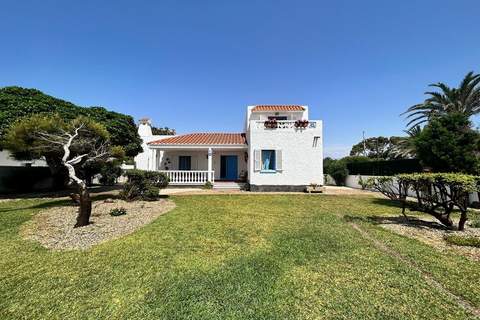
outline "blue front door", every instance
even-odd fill
[[[238,178],[238,160],[236,155],[227,155],[225,156],[221,156],[221,170],[220,178],[226,180],[237,180]]]

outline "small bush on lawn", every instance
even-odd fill
[[[119,216],[127,214],[127,210],[124,208],[115,208],[111,210],[110,210],[109,214],[112,216]]]
[[[467,246],[476,247],[480,248],[480,238],[472,236],[461,236],[453,234],[451,235],[446,235],[444,238],[447,243],[456,245],[461,246]]]
[[[168,178],[165,174],[157,172],[151,171],[146,171],[134,169],[135,170],[127,170],[126,174],[128,181],[124,185],[123,189],[120,194],[120,197],[125,200],[130,201],[142,199],[143,200],[154,200],[158,199],[160,189],[165,188],[168,184]]]
[[[211,189],[213,188],[213,184],[209,181],[208,181],[204,184],[203,189]]]

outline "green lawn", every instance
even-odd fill
[[[417,241],[396,235],[373,224],[367,217],[390,214],[399,215],[399,209],[382,200],[367,197],[311,195],[253,195],[188,196],[172,197],[178,207],[137,232],[122,239],[111,241],[82,252],[57,252],[46,250],[35,243],[22,240],[18,234],[19,227],[43,207],[62,203],[54,200],[28,200],[0,203],[0,319],[272,319],[469,319],[474,317],[449,296],[427,283],[421,273],[381,250],[351,227],[348,221],[354,221],[372,237],[413,261],[446,289],[475,308],[480,308],[480,264],[449,253],[441,253]]]

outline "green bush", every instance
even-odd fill
[[[161,188],[165,188],[168,184],[168,178],[165,174],[157,172],[151,171],[146,171],[134,169],[132,170],[127,170],[126,174],[128,181],[124,185],[123,189],[120,194],[121,198],[130,201],[141,199],[144,200],[156,200],[159,196],[159,192]]]
[[[109,214],[112,216],[118,216],[125,215],[127,214],[127,210],[125,208],[121,207],[122,208],[115,208],[111,210],[110,210]]]
[[[370,184],[367,178],[365,181],[362,177],[363,176],[359,176],[358,183],[360,185],[362,190],[366,190],[369,186]]]
[[[339,160],[329,159],[325,159],[324,165],[324,169],[325,173],[331,176],[334,180],[337,186],[338,185],[345,185],[345,180],[348,175],[348,172],[345,161]]]
[[[407,198],[409,190],[413,191],[417,201],[411,205],[413,209],[427,213],[433,216],[448,228],[453,228],[453,222],[450,216],[454,209],[460,210],[460,219],[458,225],[458,230],[463,230],[466,222],[468,218],[467,213],[470,193],[478,191],[478,177],[470,175],[457,173],[417,173],[415,174],[400,174],[393,177],[386,177],[370,178],[369,183],[373,189],[382,193],[391,199],[403,201],[403,211],[407,203]]]
[[[117,164],[110,162],[106,162],[100,169],[100,175],[99,182],[103,185],[114,185],[117,183],[117,179],[121,176],[122,172],[122,171],[121,167]]]
[[[160,189],[162,189],[168,186],[169,180],[167,176],[163,173],[152,171],[145,171],[145,179],[147,179],[149,183],[156,187]]]
[[[157,187],[152,185],[148,185],[146,189],[144,191],[142,195],[142,199],[145,200],[152,201],[158,199],[160,190],[161,189]]]
[[[142,191],[141,187],[137,184],[132,182],[126,182],[123,186],[123,187],[119,194],[120,198],[121,198],[127,201],[139,200],[142,196]]]
[[[480,133],[472,127],[472,124],[466,115],[458,113],[451,113],[438,117],[434,117],[429,123],[414,140],[416,150],[418,157],[424,166],[430,168],[435,172],[459,172],[473,174],[479,173],[480,164],[480,160],[478,156],[478,151],[480,140]]]
[[[209,181],[208,181],[204,184],[203,189],[213,189],[213,184]]]
[[[462,236],[454,234],[450,234],[452,235],[446,235],[444,238],[447,243],[460,246],[468,246],[480,248],[480,238],[472,236]]]

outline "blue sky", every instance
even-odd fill
[[[2,43],[0,54],[0,86],[16,85],[37,88],[47,93],[84,106],[99,105],[140,118],[146,116],[151,117],[155,125],[173,127],[180,133],[195,131],[242,131],[246,104],[305,104],[310,106],[310,118],[324,120],[325,155],[341,156],[347,153],[352,145],[360,140],[364,129],[368,136],[401,134],[406,122],[398,115],[409,106],[422,100],[428,84],[439,80],[455,86],[470,69],[480,73],[479,0],[412,1],[153,1],[59,1],[3,1],[0,16]]]

